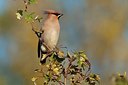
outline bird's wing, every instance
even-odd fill
[[[41,58],[41,42],[39,38],[38,45],[38,58]]]

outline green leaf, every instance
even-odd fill
[[[33,22],[34,20],[34,14],[36,13],[33,12],[31,13],[26,13],[26,14],[25,18],[27,22]]]
[[[50,80],[50,76],[46,74],[44,77],[48,83]]]
[[[55,57],[55,53],[54,51],[50,57],[50,61],[51,61],[55,60],[54,55]]]
[[[84,51],[80,51],[79,54],[79,55],[85,59],[85,60],[89,60],[88,59]]]
[[[84,63],[83,62],[79,60],[78,60],[77,64],[80,66]]]
[[[37,1],[38,0],[28,0],[28,4],[35,4]]]

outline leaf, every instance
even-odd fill
[[[19,9],[21,10],[17,10],[16,15],[17,19],[19,19],[20,20],[23,16],[23,10]]]
[[[37,77],[34,77],[31,79],[34,83],[37,79]]]
[[[44,77],[48,83],[50,80],[50,76],[46,74]]]
[[[99,75],[95,74],[94,77],[97,82],[101,81],[100,80],[100,79]]]
[[[33,70],[36,72],[42,72],[40,71],[42,70],[38,69]]]
[[[86,60],[88,60],[88,59],[84,51],[79,51],[79,55]]]
[[[75,75],[79,72],[81,72],[81,69],[77,66],[79,65],[72,65],[70,68],[70,73]]]
[[[78,60],[77,64],[80,66],[84,63],[83,62],[79,60]]]
[[[28,4],[34,4],[38,1],[35,0],[28,0]]]
[[[38,16],[38,14],[35,18],[35,20],[36,20],[40,23],[41,22],[43,18]]]
[[[56,60],[55,59],[54,57],[55,53],[54,51],[50,57],[50,61]]]
[[[78,68],[78,65],[72,65],[71,68]]]
[[[84,51],[80,51],[77,53],[81,54],[85,52]]]
[[[64,59],[65,61],[65,58],[59,58],[58,55],[57,56],[54,52],[50,58],[51,61],[55,60],[59,62],[59,63],[63,62]]]
[[[34,14],[36,13],[33,12],[31,13],[26,13],[26,14],[25,18],[27,22],[33,22],[34,20]]]
[[[59,73],[59,67],[58,69],[57,67],[52,70],[54,71],[56,75],[59,75],[60,71]]]
[[[56,60],[60,63],[64,61],[66,59],[64,58],[60,58],[57,56],[56,55]]]
[[[70,58],[71,58],[71,56],[69,52],[67,52],[67,57]]]

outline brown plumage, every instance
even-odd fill
[[[48,10],[43,13],[47,14],[47,17],[43,24],[41,31],[43,32],[40,37],[39,39],[38,48],[38,57],[41,58],[41,63],[44,63],[46,59],[46,58],[42,56],[42,54],[46,54],[51,51],[53,51],[57,44],[59,36],[60,30],[59,18],[63,15],[62,14],[57,12],[53,10]]]

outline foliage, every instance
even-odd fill
[[[32,81],[35,83],[37,79],[42,78],[43,78],[44,82],[44,85],[54,84],[59,83],[61,85],[66,85],[67,83],[73,85],[80,85],[84,83],[84,84],[87,83],[90,85],[95,85],[99,83],[100,79],[98,75],[91,73],[90,75],[90,68],[91,66],[89,61],[87,57],[86,56],[84,51],[79,51],[81,52],[76,52],[72,53],[72,56],[68,51],[67,54],[63,56],[64,57],[58,55],[57,52],[53,52],[51,56],[48,59],[47,57],[47,61],[44,65],[43,63],[43,68],[39,69],[36,69],[35,72],[41,73],[42,77],[34,77],[33,76]],[[43,69],[46,68],[46,69],[44,72]]]
[[[40,15],[36,15],[36,13],[35,12],[31,12],[28,10],[28,6],[32,4],[36,4],[37,0],[24,0],[24,3],[25,9],[18,9],[16,13],[17,19],[22,20],[20,19],[25,19],[25,21],[29,22],[27,23],[32,23],[38,21],[40,23],[42,19],[43,18],[38,16]]]
[[[112,79],[113,85],[128,85],[128,79],[126,75],[126,71],[123,75],[119,74],[117,74],[113,76],[112,75]]]

